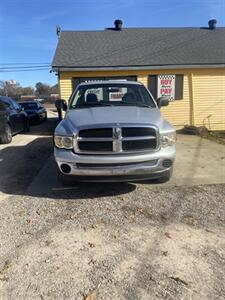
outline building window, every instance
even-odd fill
[[[162,74],[158,75],[149,75],[148,78],[148,88],[152,94],[155,99],[159,98],[163,95],[168,96],[170,97],[171,101],[178,100],[182,100],[183,98],[183,75],[181,74],[172,75],[170,74]]]
[[[100,80],[125,80],[123,79],[130,81],[137,81],[137,76],[132,76],[132,75],[130,76],[120,76],[96,77],[76,77],[72,78],[72,84],[73,90],[77,87],[79,83],[84,82]]]

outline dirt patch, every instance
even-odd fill
[[[114,195],[89,198],[79,197],[80,190],[69,190],[71,200],[52,200],[48,198],[12,197],[0,207],[2,217],[0,231],[1,240],[0,255],[0,268],[1,272],[0,289],[0,299],[73,299],[82,300],[92,296],[98,299],[206,299],[224,298],[225,294],[225,238],[224,185],[189,188],[147,188],[140,186],[121,197]],[[104,185],[105,190],[110,189],[110,185]]]

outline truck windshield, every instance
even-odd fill
[[[73,94],[70,100],[70,109],[81,108],[93,107],[100,106],[129,106],[148,107],[152,108],[156,106],[154,101],[144,86],[137,84],[116,83],[110,84],[90,84],[84,85],[79,87],[75,94]]]

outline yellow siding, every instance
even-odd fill
[[[138,77],[138,81],[145,85],[147,88],[148,86],[148,75],[151,75],[149,74],[139,74]]]
[[[196,72],[193,79],[194,95],[194,117],[195,125],[200,126],[205,125],[211,130],[225,130],[225,70],[205,70],[200,72]]]
[[[199,126],[204,125],[213,130],[225,130],[225,69],[196,69],[190,70],[184,69],[186,70],[160,70],[138,71],[101,71],[65,72],[60,72],[60,86],[61,98],[68,100],[72,92],[72,77],[93,77],[122,76],[135,75],[138,77],[138,81],[142,82],[147,87],[148,85],[148,75],[163,74],[184,74],[183,100],[172,101],[168,107],[162,108],[162,112],[168,121],[178,128],[180,128],[187,124],[191,124]]]
[[[67,72],[64,72],[60,73],[60,80],[59,78],[60,86],[60,95],[62,99],[68,100],[72,92],[72,84],[71,75]]]

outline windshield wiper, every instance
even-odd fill
[[[112,106],[112,104],[103,102],[99,102],[95,103],[83,103],[79,105],[77,105],[71,106],[72,109],[81,108],[95,107],[98,106]]]
[[[120,102],[118,105],[124,106],[122,105],[126,106],[130,106],[143,107],[151,108],[153,107],[146,104],[134,103],[124,102]]]

